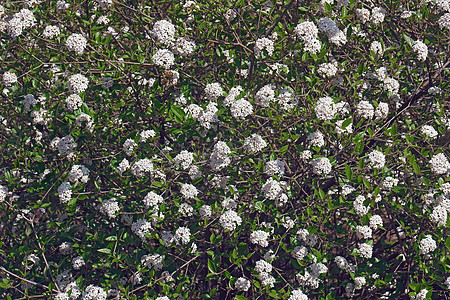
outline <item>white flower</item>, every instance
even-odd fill
[[[257,92],[255,96],[255,103],[263,107],[268,107],[270,102],[274,100],[275,98],[275,93],[274,89],[272,85],[266,85]]]
[[[372,119],[374,115],[374,109],[372,103],[368,101],[364,100],[358,103],[356,109],[356,113],[357,115],[367,119]]]
[[[359,247],[357,250],[361,257],[369,259],[370,258],[372,258],[373,248],[373,246],[365,243],[361,243],[360,242]]]
[[[364,226],[358,225],[356,228],[356,234],[359,239],[368,239],[372,238],[372,229],[368,226]]]
[[[438,135],[438,133],[434,128],[433,126],[429,125],[423,125],[421,128],[421,133],[431,139],[435,139]]]
[[[160,50],[159,50],[152,56],[152,60],[155,65],[168,69],[174,64],[175,60],[174,56],[172,52],[166,49],[162,49]]]
[[[366,283],[366,279],[363,277],[357,277],[354,279],[355,285],[355,289],[361,289]]]
[[[368,156],[368,163],[371,168],[376,169],[381,169],[384,167],[385,163],[385,155],[381,152],[377,150],[373,150]]]
[[[318,157],[320,158],[313,159],[311,162],[311,164],[313,168],[313,173],[317,174],[318,175],[326,175],[330,173],[332,169],[332,166],[328,158],[324,157]]]
[[[186,150],[182,150],[174,159],[174,163],[177,165],[181,165],[181,167],[185,170],[189,168],[192,163],[194,159],[193,153]]]
[[[273,267],[272,265],[264,260],[259,260],[256,262],[255,271],[258,273],[267,272],[265,273],[270,273],[272,271]]]
[[[89,178],[89,174],[90,172],[88,168],[87,168],[83,165],[73,165],[69,173],[67,178],[70,182],[75,183],[85,184],[88,182]]]
[[[175,231],[175,235],[174,238],[178,245],[179,241],[180,242],[183,244],[187,244],[190,240],[191,233],[189,228],[185,227],[180,227]]]
[[[383,22],[385,17],[386,11],[384,8],[378,7],[376,7],[372,9],[372,11],[371,22],[375,24],[379,24]]]
[[[231,150],[226,143],[222,141],[218,141],[215,145],[214,147],[209,161],[211,168],[218,170],[229,165],[231,161],[228,155],[231,154]]]
[[[83,75],[81,74],[76,74],[71,76],[70,75],[68,82],[68,87],[69,91],[74,93],[77,94],[84,92],[87,89],[89,80]]]
[[[100,211],[105,214],[111,219],[113,219],[117,217],[116,213],[120,211],[120,209],[119,205],[115,198],[111,198],[111,199],[104,201],[100,206]]]
[[[269,233],[261,230],[257,230],[253,232],[252,232],[250,236],[250,242],[254,244],[257,244],[263,247],[267,247],[268,245],[268,241]]]
[[[332,98],[330,97],[321,97],[317,102],[315,109],[315,113],[318,119],[322,121],[327,120],[331,120],[334,116],[336,114],[336,110],[334,102]]]
[[[444,153],[438,153],[431,158],[429,162],[430,167],[432,172],[437,175],[442,175],[448,173],[450,170],[450,164],[447,158]]]
[[[274,46],[273,41],[267,38],[261,38],[257,40],[254,47],[254,51],[256,56],[259,57],[261,56],[263,50],[266,50],[268,54],[269,57],[272,56],[274,50]]]
[[[371,207],[367,206],[364,205],[365,197],[361,195],[358,195],[353,203],[353,207],[356,213],[357,214],[362,217],[363,216],[367,214],[370,208]]]
[[[107,294],[101,287],[95,286],[91,284],[92,285],[89,285],[83,293],[82,296],[82,300],[106,300],[107,298]]]
[[[419,242],[420,254],[427,254],[433,251],[437,248],[437,244],[436,243],[433,239],[431,235],[426,235],[424,239],[423,239]]]
[[[432,212],[430,215],[430,220],[438,226],[445,226],[447,222],[447,210],[444,206],[440,205],[439,205],[435,207],[434,207]]]
[[[379,41],[374,41],[371,43],[370,50],[373,51],[376,55],[381,56],[383,54],[383,50],[382,45]]]
[[[180,192],[184,197],[188,199],[196,197],[198,195],[198,191],[196,187],[194,185],[190,184],[183,184],[181,187]]]
[[[122,148],[126,155],[130,156],[133,152],[134,148],[138,145],[131,139],[127,139],[124,143]]]
[[[154,208],[156,207],[163,202],[163,197],[159,195],[152,191],[151,191],[144,197],[143,201],[147,209],[148,208]]]
[[[378,226],[382,227],[383,225],[383,221],[381,217],[382,216],[377,215],[373,215],[370,217],[369,224],[370,228],[374,230],[375,230],[379,227]]]
[[[87,40],[86,39],[83,35],[74,33],[69,36],[66,41],[66,45],[69,51],[73,51],[78,55],[79,55],[83,54],[87,44]]]
[[[292,250],[291,255],[292,257],[298,260],[301,260],[307,255],[308,251],[306,247],[304,246],[297,246]]]
[[[199,210],[200,217],[203,219],[206,219],[210,217],[211,215],[211,207],[208,205],[203,205]]]
[[[12,73],[13,72],[5,71],[2,78],[3,80],[3,84],[4,82],[5,86],[10,86],[15,83],[17,82],[17,78],[16,74]]]
[[[132,231],[142,239],[140,240],[146,241],[146,235],[149,234],[151,230],[153,230],[151,222],[149,222],[144,219],[138,219],[136,222],[132,223],[131,228]]]
[[[241,225],[242,221],[242,218],[233,210],[228,210],[220,216],[219,221],[219,222],[224,229],[232,231],[236,229],[236,227]]]
[[[232,103],[230,109],[232,116],[238,120],[242,120],[253,113],[253,108],[250,102],[244,99],[240,99]]]
[[[422,42],[418,40],[416,41],[415,41],[413,45],[413,49],[417,54],[418,59],[422,61],[425,61],[428,54],[428,49],[427,45]]]
[[[388,103],[384,102],[380,102],[376,109],[375,110],[374,115],[376,120],[383,119],[387,118],[389,112],[389,108]]]
[[[85,261],[84,260],[81,256],[78,256],[72,259],[72,265],[74,269],[78,270],[83,266],[85,265]]]
[[[154,170],[152,162],[148,159],[140,159],[133,164],[131,168],[131,172],[134,176],[139,177],[141,177],[145,175],[145,173],[153,172]]]
[[[328,268],[322,263],[314,263],[310,265],[311,273],[311,275],[315,277],[319,277],[320,275],[321,274],[326,273],[328,272]]]
[[[316,131],[308,135],[307,140],[306,140],[309,147],[323,147],[325,144],[325,142],[323,134],[319,131]]]
[[[283,175],[285,171],[285,164],[282,160],[276,159],[277,160],[269,161],[267,162],[265,166],[265,170],[264,172],[270,176],[277,174],[279,175]]]
[[[71,188],[71,184],[68,182],[63,182],[58,189],[58,195],[61,203],[64,204],[69,202],[71,198],[72,193]]]
[[[163,258],[161,255],[157,254],[152,254],[154,255],[146,255],[142,257],[141,262],[145,267],[149,267],[151,266],[157,271],[162,269],[163,267]]]
[[[171,23],[165,20],[160,20],[155,23],[153,27],[152,32],[153,35],[156,39],[158,43],[162,43],[168,46],[172,46],[175,39],[176,30],[175,26]]]
[[[60,29],[58,26],[52,25],[48,25],[44,30],[42,36],[43,34],[43,37],[48,39],[52,39],[59,35],[60,33]]]
[[[251,286],[250,281],[242,277],[239,277],[235,283],[235,289],[239,290],[237,291],[242,291],[247,292],[250,287]]]
[[[356,9],[356,14],[358,18],[363,24],[369,21],[370,17],[370,11],[368,9],[364,8],[360,9]]]
[[[290,297],[289,296],[288,300],[308,300],[307,294],[306,296],[300,289],[297,289],[292,291]]]
[[[154,130],[145,130],[140,133],[140,137],[139,142],[141,143],[146,142],[149,138],[157,136]]]
[[[251,137],[246,138],[244,142],[244,148],[245,148],[247,152],[254,153],[256,153],[260,151],[266,147],[268,145],[267,144],[262,138],[260,135],[254,133]]]
[[[82,98],[78,95],[76,94],[72,94],[67,98],[66,99],[66,106],[67,110],[72,112],[78,109],[82,106],[83,102]]]
[[[324,63],[320,64],[317,73],[323,77],[331,77],[335,76],[338,70],[336,61],[335,63]]]
[[[177,39],[174,47],[174,51],[178,54],[183,56],[187,56],[192,55],[195,51],[196,46],[195,42],[187,38],[183,37]]]
[[[223,92],[224,93],[222,88],[220,84],[216,82],[217,83],[213,83],[207,84],[204,90],[206,97],[211,101],[216,101],[218,97],[222,96]]]

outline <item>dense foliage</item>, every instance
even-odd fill
[[[26,0],[2,2],[0,9],[0,85],[0,292],[3,299],[311,299],[446,299],[450,294],[450,238],[448,234],[450,206],[450,117],[449,102],[450,4],[448,0],[415,1],[296,0],[266,1],[198,1]]]

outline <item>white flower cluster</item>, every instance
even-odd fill
[[[174,163],[177,165],[181,165],[181,166],[184,170],[188,169],[191,165],[194,159],[193,153],[186,150],[182,150],[174,159]]]
[[[163,197],[159,195],[152,191],[151,191],[144,197],[143,201],[146,208],[155,208],[159,206],[163,201]]]
[[[150,173],[154,171],[154,168],[152,162],[148,159],[140,159],[136,161],[133,164],[130,169],[132,174],[137,177],[141,177],[145,175],[145,173]]]
[[[249,280],[245,278],[241,277],[239,277],[235,283],[234,287],[239,291],[247,292],[251,285]]]
[[[370,19],[370,12],[369,10],[365,8],[360,8],[362,9],[356,9],[356,14],[358,18],[363,24],[369,21]]]
[[[417,56],[418,60],[425,61],[428,54],[428,48],[426,44],[419,40],[416,40],[413,45],[413,49],[417,54]]]
[[[52,39],[59,35],[60,33],[60,29],[58,26],[54,25],[47,25],[42,34],[44,38],[48,39]]]
[[[310,21],[306,21],[297,25],[294,30],[295,34],[303,41],[305,51],[307,51],[313,54],[315,54],[319,52],[321,48],[320,42],[318,39],[318,29],[316,25],[312,22]]]
[[[270,102],[274,100],[275,98],[275,91],[273,85],[269,84],[270,85],[266,85],[257,92],[255,96],[255,103],[263,107],[268,107]]]
[[[235,101],[231,104],[230,111],[233,117],[238,120],[244,120],[245,118],[253,113],[253,107],[250,102],[242,98],[236,101]]]
[[[146,241],[146,235],[148,235],[149,234],[151,230],[153,230],[151,222],[149,222],[144,219],[138,219],[137,221],[132,223],[131,228],[131,229],[141,240]]]
[[[356,266],[352,264],[349,264],[347,260],[344,257],[340,256],[336,256],[334,260],[338,267],[343,270],[347,272],[355,272]]]
[[[433,86],[428,89],[428,93],[432,95],[438,95],[442,93],[442,89],[436,86]]]
[[[192,55],[195,51],[196,47],[197,47],[194,41],[190,39],[183,37],[181,37],[177,39],[173,48],[176,53],[183,56],[187,56]]]
[[[152,56],[152,60],[155,65],[168,69],[175,63],[175,59],[174,54],[169,50],[165,49],[161,49],[156,51],[156,53]]]
[[[385,155],[381,152],[377,150],[372,150],[374,151],[370,152],[367,159],[370,168],[377,169],[379,170],[383,168],[385,164]]]
[[[319,131],[312,132],[314,133],[309,134],[306,141],[308,146],[311,147],[323,147],[325,144],[325,142],[323,134]]]
[[[318,236],[315,234],[309,234],[309,231],[306,229],[301,229],[297,231],[297,236],[298,240],[304,243],[310,247],[314,247],[318,242]]]
[[[30,111],[32,107],[33,107],[40,102],[38,98],[37,100],[32,94],[29,94],[25,96],[24,99],[23,104],[24,102],[24,110],[26,111]]]
[[[202,205],[204,206],[200,207],[199,212],[200,216],[202,219],[206,219],[210,217],[212,213],[211,208],[211,206],[207,205]]]
[[[14,14],[12,18],[8,21],[7,30],[8,34],[13,38],[16,38],[22,34],[23,30],[31,27],[35,25],[36,24],[36,20],[33,14],[33,12],[28,9],[24,8],[18,12]]]
[[[385,18],[386,12],[387,11],[383,8],[379,7],[375,7],[372,9],[371,16],[371,22],[374,24],[379,24],[383,22]]]
[[[194,185],[190,184],[183,184],[181,187],[180,192],[185,198],[190,199],[195,197],[198,195],[198,191],[196,187]]]
[[[382,216],[376,215],[372,215],[369,220],[369,225],[372,230],[376,230],[378,227],[378,226],[382,227],[383,225],[383,221],[381,217]]]
[[[306,296],[300,289],[297,289],[292,291],[290,297],[289,296],[288,300],[308,300],[307,294]]]
[[[272,176],[276,174],[279,175],[283,175],[285,172],[285,164],[282,160],[276,159],[277,160],[268,161],[265,166],[265,170],[264,172],[270,176]]]
[[[420,241],[419,246],[420,250],[420,254],[427,254],[433,251],[437,248],[437,245],[431,235],[426,235],[425,238]]]
[[[0,186],[0,202],[3,202],[6,198],[8,194],[8,190],[7,186],[1,185]]]
[[[380,102],[376,108],[374,112],[375,120],[386,119],[389,113],[389,107],[388,103],[384,102]]]
[[[297,97],[288,89],[281,89],[279,95],[276,99],[276,100],[283,110],[288,111],[293,109],[298,103],[298,97]]]
[[[231,153],[231,150],[226,143],[222,141],[218,141],[215,145],[212,152],[209,162],[211,167],[215,170],[218,170],[229,165],[231,163],[231,159],[227,156]]]
[[[204,111],[202,108],[195,104],[190,104],[187,108],[187,113],[188,113],[193,117],[191,118],[197,119],[204,128],[209,129],[212,127],[212,123],[218,122],[218,118],[216,114],[218,110],[217,105],[215,102],[210,102]]]
[[[236,211],[230,209],[226,211],[220,216],[219,221],[220,225],[226,230],[232,231],[236,229],[236,227],[241,225],[242,221],[242,218],[238,215]]]
[[[189,228],[185,227],[179,227],[175,232],[174,238],[177,244],[179,244],[181,241],[181,244],[186,244],[190,241],[191,233]]]
[[[273,287],[275,282],[275,278],[271,275],[269,274],[272,270],[272,265],[263,260],[260,260],[256,262],[255,270],[258,274],[259,279],[260,278],[262,286],[267,286],[271,288]]]
[[[134,149],[137,145],[137,143],[132,139],[127,139],[124,143],[122,148],[126,155],[129,156],[133,153]]]
[[[81,74],[70,75],[67,86],[70,92],[77,94],[84,92],[87,89],[89,80],[83,75]]]
[[[447,222],[447,217],[448,213],[446,208],[445,207],[441,205],[438,205],[434,207],[432,212],[430,215],[430,220],[438,226],[445,226]]]
[[[336,61],[329,63],[324,63],[320,64],[317,73],[323,77],[331,77],[335,76],[338,70]]]
[[[74,149],[77,145],[74,140],[74,138],[70,135],[68,135],[62,138],[56,137],[51,141],[50,146],[53,149],[57,148],[60,154],[61,155],[65,157],[72,158],[74,155]]]
[[[315,174],[324,176],[329,174],[331,172],[332,168],[332,166],[328,158],[324,157],[318,157],[320,158],[313,159],[311,162],[311,164],[313,169],[313,173]]]
[[[372,258],[373,252],[373,246],[369,244],[365,243],[360,243],[358,249],[355,250],[360,254],[361,257],[369,259]]]
[[[296,259],[298,260],[302,260],[308,253],[308,249],[304,246],[295,246],[291,253],[291,256]]]
[[[73,51],[78,55],[82,55],[87,45],[87,41],[85,37],[83,35],[74,33],[69,36],[66,41],[66,45],[69,51]]]
[[[345,128],[343,128],[343,124],[345,120],[338,120],[337,122],[336,120],[336,125],[335,130],[338,135],[347,134],[352,134],[353,132],[353,125],[352,123],[348,124]]]
[[[139,142],[142,143],[144,143],[149,139],[156,136],[156,134],[154,130],[144,130],[139,134],[140,136]]]
[[[78,270],[85,265],[85,261],[82,256],[77,256],[72,259],[72,265],[75,270]]]
[[[98,5],[100,9],[105,10],[109,9],[112,5],[113,1],[111,0],[96,0]]]
[[[156,39],[158,43],[161,43],[167,46],[169,46],[173,45],[175,38],[176,30],[175,26],[171,23],[165,20],[162,20],[155,22],[151,33]]]
[[[193,207],[188,204],[184,202],[185,203],[180,204],[179,211],[180,214],[184,217],[189,217],[193,215]]]
[[[433,126],[429,125],[423,125],[420,130],[422,134],[431,139],[435,139],[438,135],[438,133],[434,128]]]
[[[356,236],[360,239],[368,239],[372,238],[372,229],[368,226],[364,226],[358,225],[356,228]]]
[[[358,103],[356,107],[356,115],[366,119],[372,119],[374,115],[374,108],[371,102],[369,101],[363,100]]]
[[[288,196],[284,193],[283,192],[283,187],[286,187],[286,182],[283,181],[279,182],[270,177],[263,186],[262,185],[261,191],[264,195],[264,197],[269,199],[271,200],[275,200],[278,207],[280,207],[287,203],[288,199]]]
[[[80,127],[82,126],[85,121],[86,123],[85,127],[89,132],[93,132],[94,128],[94,122],[91,116],[87,114],[82,112],[77,117],[75,121],[75,125]]]
[[[66,98],[65,103],[66,101],[66,107],[68,111],[72,112],[78,109],[82,106],[83,102],[82,98],[79,95],[75,94],[71,94],[70,96]]]
[[[223,102],[223,105],[228,107],[229,106],[234,102],[235,102],[237,97],[243,92],[243,88],[239,85],[235,87],[232,87],[225,98]]]
[[[254,51],[256,56],[259,57],[261,56],[263,50],[266,50],[268,54],[269,57],[272,56],[274,49],[274,45],[273,41],[267,38],[259,38],[256,42],[254,47]]]
[[[450,30],[450,12],[444,14],[439,18],[438,23],[440,27],[445,28],[449,30]]]
[[[357,215],[361,216],[361,217],[367,214],[370,208],[371,207],[367,206],[364,205],[365,197],[361,195],[357,196],[353,203],[353,207]]]
[[[326,97],[322,97],[318,99],[315,109],[315,113],[318,119],[322,121],[328,120],[328,121],[332,119],[337,112],[337,110],[334,102],[332,98],[327,96]]]
[[[95,286],[91,284],[85,290],[82,295],[82,300],[106,300],[107,298],[107,294],[101,287]]]
[[[75,184],[77,183],[81,184],[85,184],[88,182],[89,178],[89,174],[90,172],[88,168],[87,168],[83,165],[73,165],[68,175],[67,180]]]
[[[450,172],[450,164],[447,158],[444,153],[438,153],[431,158],[429,162],[431,172],[437,175],[442,175],[447,173]]]
[[[70,200],[72,195],[71,184],[68,182],[63,182],[58,189],[58,193],[59,199],[62,204],[68,203]]]
[[[246,138],[243,145],[245,150],[250,153],[256,153],[260,151],[266,147],[268,145],[267,144],[260,135],[259,135],[255,133],[250,137]]]
[[[253,244],[257,244],[263,247],[267,247],[268,245],[268,239],[270,234],[267,232],[260,230],[255,230],[257,231],[253,231],[250,236],[250,242]]]
[[[326,34],[330,42],[338,46],[342,46],[346,44],[347,40],[346,36],[336,25],[334,21],[327,17],[323,17],[325,18],[321,18],[318,22],[318,29]]]
[[[104,213],[105,214],[111,219],[117,218],[115,217],[118,215],[116,215],[120,210],[119,204],[115,198],[111,198],[103,202],[102,203],[99,208],[100,212]]]
[[[380,56],[384,53],[382,45],[379,41],[374,41],[371,43],[370,50],[371,51],[372,51],[376,54],[374,55]]]
[[[161,255],[157,254],[152,254],[154,255],[146,255],[142,257],[141,262],[145,267],[149,267],[151,266],[157,271],[162,269],[163,267],[163,258]]]
[[[6,86],[10,86],[15,83],[17,82],[17,78],[16,74],[8,71],[7,71],[5,72],[4,72],[2,77],[4,85]]]
[[[392,188],[398,184],[399,180],[390,176],[387,176],[383,181],[381,188],[384,190],[391,190]]]
[[[220,84],[216,82],[214,83],[207,84],[204,90],[206,97],[211,101],[216,101],[219,97],[223,95],[224,92]]]

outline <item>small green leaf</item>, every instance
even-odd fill
[[[345,169],[346,175],[348,180],[351,181],[353,177],[353,172],[351,168],[349,167],[347,163],[345,163]]]
[[[414,44],[414,40],[410,38],[410,37],[405,34],[403,36],[406,42],[407,42],[412,48]]]
[[[213,273],[217,273],[217,269],[214,263],[209,259],[208,260],[207,265],[210,272]]]
[[[107,241],[117,241],[117,236],[110,236],[105,239]]]
[[[111,250],[107,248],[102,248],[104,249],[99,249],[97,250],[98,252],[107,254],[111,254]]]

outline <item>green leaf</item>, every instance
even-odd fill
[[[445,244],[448,250],[449,249],[450,251],[450,237],[447,237]]]
[[[185,113],[184,110],[175,106],[171,106],[171,108],[170,110],[173,115],[176,122],[181,123],[183,122],[185,117]]]
[[[410,38],[410,37],[405,34],[403,36],[406,42],[407,42],[412,48],[414,44],[414,40]]]
[[[110,236],[105,239],[107,241],[117,241],[117,236]]]
[[[102,248],[104,249],[99,249],[97,250],[98,252],[107,254],[111,254],[111,250],[107,248]]]
[[[210,272],[215,274],[216,272],[217,274],[217,269],[214,263],[209,259],[208,260],[207,265]]]
[[[259,201],[258,200],[255,204],[255,209],[259,211],[264,212],[265,210],[265,206],[263,202]]]
[[[236,295],[235,298],[235,300],[247,300],[247,298],[241,295]]]
[[[352,123],[352,117],[351,117],[347,119],[342,123],[342,124],[341,128],[344,129]]]
[[[351,168],[349,167],[347,163],[345,163],[345,169],[346,175],[348,180],[351,181],[353,177],[353,172]]]

